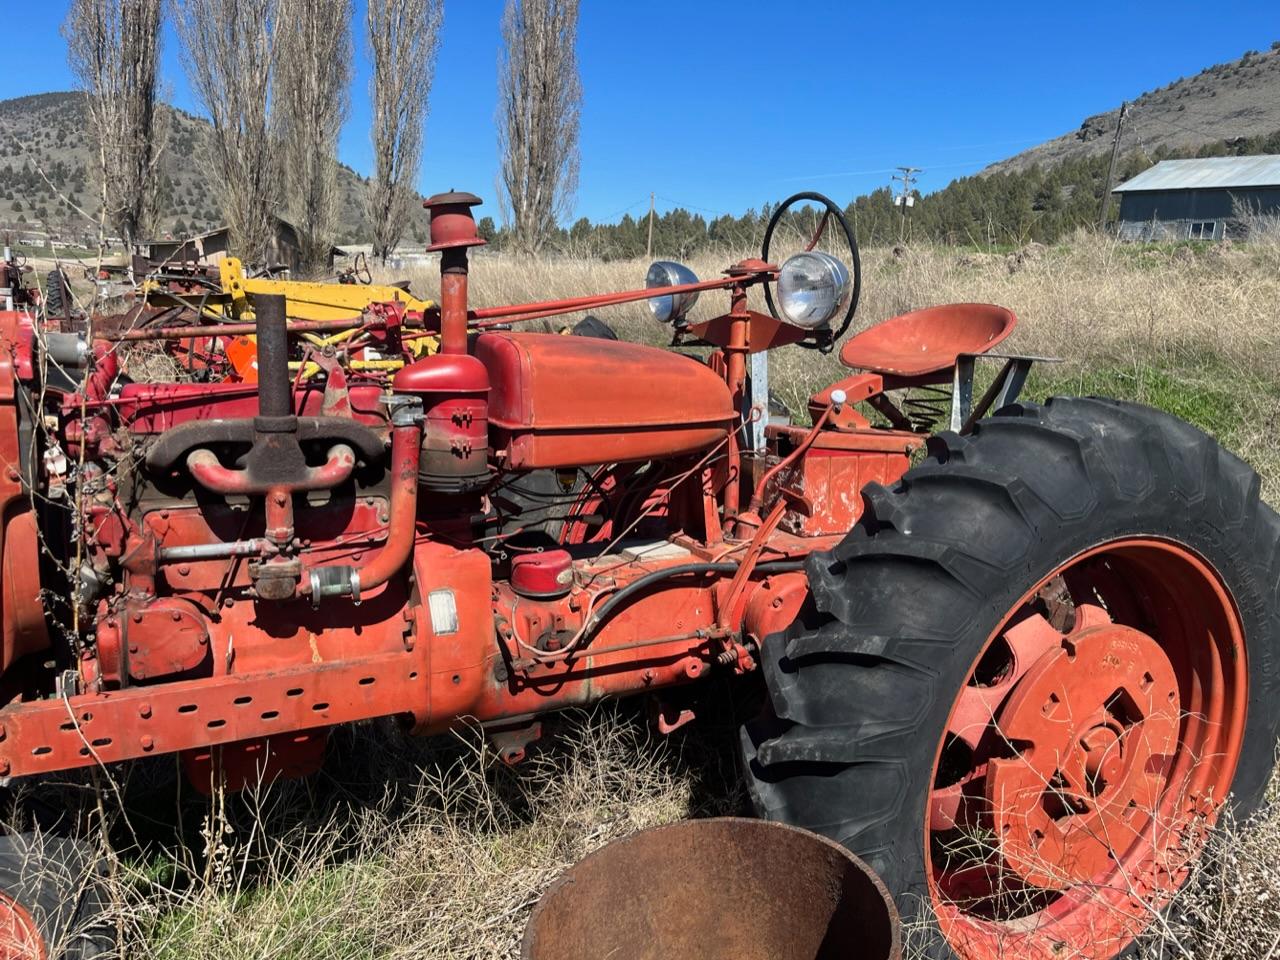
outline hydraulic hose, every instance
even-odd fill
[[[581,645],[594,631],[601,624],[629,598],[658,582],[676,576],[701,573],[735,573],[741,567],[739,563],[730,561],[718,562],[707,561],[682,564],[651,572],[628,584],[613,594],[593,614],[587,630],[579,641]],[[801,569],[804,561],[799,559],[766,562],[756,565],[754,571],[764,574],[787,572]]]

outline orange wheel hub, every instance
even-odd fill
[[[1154,640],[1128,627],[1111,625],[1087,628],[1038,658],[999,712],[998,727],[1019,751],[1016,757],[990,761],[984,793],[992,811],[996,838],[1004,863],[1030,885],[1054,891],[1089,880],[1107,867],[1112,850],[1130,846],[1149,822],[1178,742],[1179,697],[1172,663]]]
[[[927,859],[934,910],[943,934],[963,960],[1014,956],[1034,960],[1113,958],[1125,948],[1182,881],[1230,787],[1242,746],[1248,689],[1246,652],[1239,616],[1219,577],[1197,554],[1173,542],[1134,538],[1104,544],[1065,562],[1023,596],[989,639],[953,706],[938,757],[927,812]]]

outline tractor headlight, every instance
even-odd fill
[[[813,251],[799,253],[786,260],[781,269],[777,283],[777,299],[779,310],[785,320],[799,327],[810,330],[827,325],[848,302],[851,287],[848,269],[839,259],[823,252]]]
[[[656,261],[650,267],[645,278],[645,287],[649,289],[698,283],[698,279],[692,270],[680,263],[668,261]],[[647,301],[654,316],[659,322],[679,324],[697,301],[698,291],[652,298]]]

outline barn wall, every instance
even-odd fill
[[[1128,239],[1184,239],[1192,223],[1215,222],[1214,239],[1243,232],[1237,218],[1244,209],[1253,215],[1280,216],[1280,186],[1264,188],[1140,191],[1122,193],[1119,216],[1121,236]]]

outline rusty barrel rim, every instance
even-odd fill
[[[883,960],[902,960],[902,929],[898,910],[891,894],[876,872],[859,857],[841,845],[817,833],[784,823],[747,817],[714,817],[685,820],[641,830],[611,841],[570,866],[543,892],[529,917],[521,942],[521,960],[536,960],[540,926],[545,914],[555,906],[563,895],[580,881],[583,872],[604,860],[617,857],[629,847],[653,842],[655,836],[694,832],[706,832],[709,827],[731,827],[737,830],[767,834],[785,834],[797,838],[841,859],[870,884],[878,896],[877,906],[882,904],[889,941]]]

